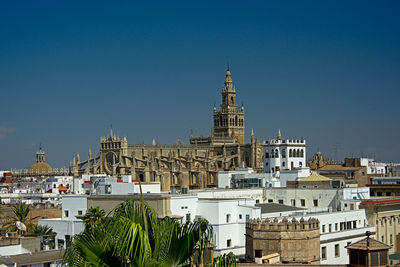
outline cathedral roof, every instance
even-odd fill
[[[39,163],[35,163],[29,168],[28,172],[31,173],[51,173],[52,171],[52,167],[51,169],[50,165],[45,162],[37,162]]]

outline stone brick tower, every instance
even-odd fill
[[[233,137],[239,144],[244,144],[245,135],[244,132],[244,109],[243,105],[240,109],[237,108],[236,99],[236,90],[231,78],[231,74],[228,64],[224,85],[221,92],[222,96],[222,102],[220,106],[220,110],[214,107],[213,119],[214,117],[214,126],[213,130],[214,136],[223,137]]]

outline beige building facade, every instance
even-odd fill
[[[399,245],[396,241],[396,236],[400,234],[400,198],[391,198],[386,199],[376,199],[366,200],[361,203],[359,207],[366,210],[369,225],[376,226],[376,238],[377,240],[386,244],[392,246],[389,250],[390,254],[398,252],[400,248],[398,247]]]
[[[121,138],[114,135],[111,129],[109,136],[101,138],[100,150],[97,156],[93,156],[89,149],[88,159],[81,161],[78,153],[70,164],[70,172],[77,177],[83,174],[100,174],[104,173],[115,176],[132,175],[133,179],[145,182],[160,182],[162,190],[178,189],[182,186],[187,186],[192,189],[216,187],[218,185],[217,176],[218,171],[233,170],[243,164],[258,171],[262,171],[263,164],[261,143],[257,141],[252,130],[250,143],[245,144],[245,128],[244,107],[238,108],[236,104],[236,90],[231,77],[231,73],[228,67],[221,94],[222,100],[219,110],[214,106],[213,117],[213,129],[209,136],[194,137],[191,133],[188,146],[180,142],[172,145],[160,145],[153,141],[152,145],[138,144],[129,144],[125,136]]]
[[[256,219],[246,221],[246,261],[254,262],[256,258],[260,258],[264,256],[276,253],[280,254],[280,259],[282,263],[294,263],[301,264],[305,263],[320,264],[320,233],[319,220],[312,218],[305,220],[302,217],[300,220],[283,218],[280,222],[277,218],[271,221],[268,219],[262,220]]]

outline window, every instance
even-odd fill
[[[384,242],[384,236],[382,234],[381,239],[381,241]]]
[[[231,216],[232,215],[228,214],[226,216],[226,222],[229,223],[230,221]]]
[[[291,199],[291,204],[292,206],[296,206],[296,202],[295,199]]]
[[[318,185],[314,185],[314,188],[317,189],[318,187]]]
[[[239,214],[239,219],[242,219],[242,214]]]
[[[69,211],[67,210],[64,211],[64,216],[67,217],[69,217]]]
[[[285,167],[285,162],[283,160],[282,165],[282,167]]]
[[[313,201],[314,207],[318,207],[318,200],[314,199]]]
[[[227,241],[227,247],[231,247],[232,245],[232,241],[233,240],[229,239]]]
[[[321,250],[321,256],[322,260],[326,260],[327,257],[326,252],[326,247],[322,247]]]
[[[322,233],[325,233],[325,225],[322,225]]]
[[[390,234],[390,245],[393,245],[393,236],[394,235]]]
[[[278,200],[279,205],[280,204],[284,204],[284,203],[283,199],[279,199],[281,200]]]
[[[304,207],[305,207],[305,199],[301,199],[301,206]]]
[[[272,203],[273,201],[273,199],[268,199],[268,203]]]
[[[250,219],[250,215],[248,214],[246,214],[246,221]]]
[[[339,244],[335,244],[335,257],[340,257],[340,253]]]
[[[256,199],[256,204],[258,204],[260,202],[259,199]]]
[[[191,215],[192,214],[188,213],[186,215],[186,221],[190,221],[191,217]]]
[[[335,223],[335,231],[338,231],[338,223]]]
[[[78,210],[78,215],[82,215],[83,211],[82,213],[82,210]]]
[[[357,228],[357,221],[353,221],[353,229]]]
[[[329,224],[329,232],[332,232],[332,224]]]

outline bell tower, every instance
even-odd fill
[[[231,137],[235,139],[239,144],[244,144],[244,109],[243,105],[240,109],[237,108],[236,99],[236,89],[234,85],[231,77],[231,73],[228,64],[227,68],[226,75],[223,87],[221,92],[222,98],[222,102],[220,106],[220,111],[215,106],[213,115],[214,121],[213,135],[217,137]]]
[[[45,161],[45,153],[42,149],[41,143],[40,146],[39,150],[36,154],[36,163],[46,162]]]

